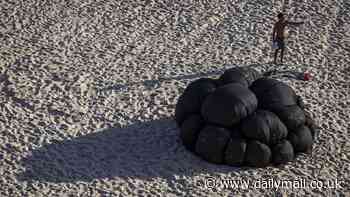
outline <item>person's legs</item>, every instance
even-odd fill
[[[275,50],[274,59],[274,64],[277,64],[277,57],[279,49],[277,49]]]
[[[281,51],[281,64],[283,64],[283,58],[284,52],[284,48],[282,48]]]
[[[279,45],[280,45],[281,53],[281,64],[283,64],[283,58],[284,54],[285,44],[283,39],[281,39]]]

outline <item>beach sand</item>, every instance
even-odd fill
[[[349,131],[350,95],[350,54],[350,2],[345,0],[295,1],[269,1],[265,0],[233,1],[166,1],[142,0],[126,1],[41,1],[30,0],[26,1],[0,1],[0,196],[227,196],[239,195],[256,196],[285,196],[292,193],[299,196],[350,196],[350,139]],[[309,71],[313,77],[311,81],[302,81],[284,77],[279,79],[289,84],[304,99],[307,109],[320,127],[320,134],[311,155],[300,155],[295,161],[283,166],[262,168],[238,168],[207,163],[185,149],[179,138],[179,131],[173,119],[174,109],[178,98],[188,83],[200,77],[216,77],[226,69],[235,66],[250,66],[262,71],[275,68],[300,72]],[[273,66],[271,44],[272,27],[279,11],[284,11],[288,19],[306,22],[301,27],[290,27],[284,66]],[[257,181],[290,181],[305,180],[307,185],[291,188],[266,188]],[[317,181],[325,185],[336,180],[341,183],[339,188],[310,188],[310,183]],[[237,181],[237,185],[225,186],[223,180]],[[239,181],[249,181],[249,188],[245,188]]]

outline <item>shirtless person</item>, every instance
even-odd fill
[[[281,48],[281,63],[283,63],[283,55],[285,46],[284,39],[284,30],[287,25],[300,25],[304,23],[302,22],[292,22],[285,20],[283,15],[284,14],[280,13],[278,15],[278,20],[275,24],[273,30],[273,36],[272,39],[274,40],[272,41],[277,43],[277,48],[275,51],[274,60],[274,64],[278,63],[277,62],[277,58],[278,52]]]

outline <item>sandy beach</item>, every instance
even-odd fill
[[[122,1],[103,0],[73,1],[0,1],[0,197],[34,196],[229,196],[350,196],[350,40],[350,0],[322,0],[318,1],[296,0],[272,1],[263,0],[165,1],[146,0]],[[304,99],[307,109],[320,127],[320,134],[310,155],[300,155],[295,161],[283,166],[262,168],[239,168],[223,165],[215,165],[204,161],[184,148],[179,137],[179,131],[174,120],[174,110],[178,98],[189,82],[202,77],[216,78],[226,69],[236,66],[249,66],[263,72],[272,69],[311,73],[312,81],[303,81],[285,77],[277,77],[288,84]],[[273,65],[273,51],[271,47],[272,28],[277,15],[282,10],[291,21],[304,21],[304,25],[288,28],[287,49],[283,65]],[[304,180],[307,185],[291,188],[259,187],[259,182],[270,180],[277,182]],[[322,187],[310,186],[312,182],[323,183]],[[249,182],[249,188],[245,187],[244,182]],[[329,183],[341,183],[336,187]]]

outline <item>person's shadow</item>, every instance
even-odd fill
[[[139,123],[123,128],[112,128],[92,133],[87,135],[66,140],[53,142],[45,145],[31,152],[33,153],[20,161],[25,170],[17,176],[20,181],[37,181],[44,182],[65,183],[81,181],[89,182],[95,179],[111,179],[114,177],[122,177],[148,179],[157,177],[166,179],[169,182],[173,182],[175,175],[180,175],[193,176],[198,173],[203,172],[222,172],[227,173],[239,169],[233,167],[222,165],[214,165],[202,160],[185,149],[181,142],[176,124],[173,120],[167,119],[143,123]]]

